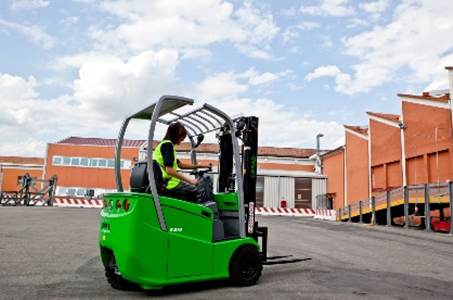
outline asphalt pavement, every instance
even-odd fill
[[[231,287],[228,281],[217,281],[169,287],[159,291],[145,291],[123,292],[112,289],[105,279],[98,248],[99,209],[89,209],[46,207],[0,207],[0,300],[15,299],[195,299],[391,299],[453,299],[453,236],[417,230],[406,230],[400,227],[368,226],[296,217],[257,216],[260,226],[269,226],[269,255],[292,254],[296,257],[310,257],[314,260],[294,264],[265,266],[261,277],[256,286],[244,288]]]

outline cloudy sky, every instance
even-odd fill
[[[341,145],[344,133],[343,125],[367,125],[366,111],[400,113],[396,93],[420,93],[425,90],[448,88],[446,66],[453,66],[453,1],[438,0],[366,1],[330,0],[294,1],[250,0],[26,0],[1,0],[0,6],[0,155],[45,156],[45,145],[72,136],[116,138],[122,118],[154,102],[163,94],[174,94],[194,98],[196,107],[208,101],[230,114],[257,115],[260,119],[260,145],[309,148],[315,146],[317,133],[323,133],[322,148],[328,149]],[[128,132],[128,138],[146,138],[143,123]]]

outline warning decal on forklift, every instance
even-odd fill
[[[249,205],[249,210],[248,227],[248,233],[252,234],[253,233],[254,221],[254,215],[255,211],[254,202],[250,202]]]

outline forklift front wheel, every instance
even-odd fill
[[[249,245],[244,245],[235,250],[232,256],[230,263],[229,270],[230,278],[235,285],[240,286],[249,286],[253,285],[257,282],[261,275],[262,269],[262,260],[261,255],[256,246],[248,244]]]

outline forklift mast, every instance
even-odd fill
[[[257,239],[255,229],[256,229],[255,218],[256,192],[257,163],[258,141],[258,118],[253,116],[241,118],[238,122],[239,126],[238,137],[242,139],[243,143],[242,148],[242,161],[243,177],[244,199],[247,226],[246,231],[247,236],[251,236]]]
[[[245,223],[239,226],[246,226],[246,236],[253,237],[258,243],[258,238],[261,238],[261,254],[264,265],[284,264],[300,262],[301,261],[311,260],[311,258],[292,258],[292,255],[275,256],[269,257],[267,254],[268,228],[258,226],[258,222],[255,221],[256,195],[257,167],[258,143],[258,118],[253,116],[239,118],[235,120],[236,129],[235,136],[243,142],[242,149],[243,193],[244,193],[245,219]],[[233,166],[233,148],[230,134],[234,134],[225,126],[219,133],[220,152],[219,167],[219,192],[227,191],[234,192],[234,174],[232,174]]]

